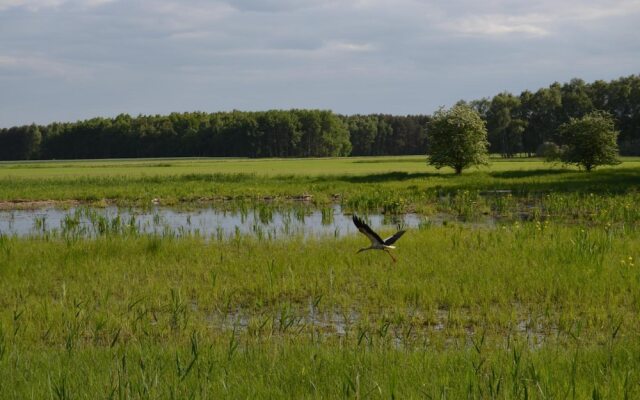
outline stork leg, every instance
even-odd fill
[[[397,261],[395,257],[392,255],[390,251],[385,249],[385,251],[392,259],[394,263]]]

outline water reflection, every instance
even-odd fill
[[[181,210],[164,207],[155,207],[147,210],[112,206],[104,208],[74,207],[68,209],[50,208],[31,210],[14,210],[0,211],[0,233],[8,235],[27,236],[56,235],[82,237],[93,237],[112,234],[157,234],[178,236],[195,235],[215,238],[219,240],[240,235],[252,235],[262,238],[274,239],[287,236],[302,235],[306,237],[331,235],[337,237],[355,233],[357,230],[351,220],[351,214],[344,213],[339,204],[321,209],[300,208],[286,209],[277,209],[269,207],[245,208],[231,211],[212,208],[202,208],[194,210]],[[431,219],[415,214],[408,214],[392,216],[379,214],[370,214],[364,217],[374,229],[387,228],[391,230],[399,228],[416,228],[422,225],[441,222],[442,218]]]

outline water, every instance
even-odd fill
[[[150,209],[121,208],[114,206],[104,208],[74,207],[63,209],[53,207],[33,210],[0,210],[0,233],[5,235],[28,236],[57,235],[84,237],[94,237],[102,235],[125,233],[172,235],[176,236],[197,235],[222,239],[240,235],[252,235],[263,238],[275,239],[281,237],[300,235],[307,237],[316,236],[341,236],[354,234],[357,230],[351,220],[351,214],[345,214],[338,204],[321,210],[300,209],[278,210],[266,208],[232,211],[220,210],[212,207],[193,210],[181,210],[158,206]],[[383,229],[390,231],[397,229],[416,228],[423,224],[442,222],[442,218],[430,220],[417,214],[407,214],[395,216],[385,216],[381,214],[369,214],[364,216],[374,230]]]
[[[366,317],[354,309],[334,309],[321,311],[311,304],[307,311],[285,307],[272,314],[256,314],[238,309],[212,312],[206,317],[211,327],[225,331],[247,331],[261,325],[272,332],[268,334],[291,332],[312,332],[325,337],[353,335],[361,340],[390,340],[395,347],[401,348],[426,338],[444,337],[445,346],[456,346],[456,337],[450,336],[452,331],[459,335],[459,325],[463,326],[460,339],[464,340],[470,348],[473,343],[473,338],[479,336],[487,327],[478,322],[469,311],[457,311],[462,322],[452,322],[449,310],[438,308],[427,322],[423,313],[407,310],[406,318],[395,318],[376,311],[366,313]],[[562,334],[553,322],[540,318],[534,318],[527,312],[516,306],[514,318],[507,327],[494,328],[507,330],[509,338],[523,338],[531,349],[539,348]],[[192,310],[198,311],[197,304],[192,304]]]

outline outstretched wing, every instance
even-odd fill
[[[387,246],[389,246],[396,242],[406,231],[404,230],[402,230],[395,233],[395,234],[385,239],[383,243]]]
[[[370,228],[367,224],[354,214],[352,219],[355,225],[361,233],[368,237],[372,244],[382,244],[384,243],[380,236]]]

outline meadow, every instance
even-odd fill
[[[33,201],[78,202],[97,206],[109,204],[147,206],[154,204],[174,206],[191,206],[198,203],[227,203],[231,206],[240,203],[261,204],[265,201],[290,205],[292,201],[303,200],[317,207],[338,203],[347,208],[381,210],[388,212],[417,211],[426,214],[441,210],[449,212],[452,207],[443,203],[473,203],[475,210],[494,207],[494,203],[483,204],[486,193],[509,190],[513,198],[499,200],[498,208],[516,204],[528,206],[533,203],[540,203],[541,194],[550,196],[548,203],[574,203],[573,198],[596,194],[606,203],[614,195],[616,204],[629,204],[637,202],[637,187],[640,180],[640,158],[624,158],[622,164],[585,174],[577,169],[530,159],[493,159],[491,167],[467,170],[462,176],[455,176],[446,170],[437,170],[427,165],[424,156],[317,159],[175,159],[79,161],[0,163],[0,208],[29,207]],[[454,204],[455,212],[464,212],[465,204]]]
[[[421,157],[303,160],[159,160],[1,164],[0,169],[0,201],[11,207],[38,200],[74,201],[89,205],[157,203],[185,207],[219,202],[221,207],[298,207],[301,194],[307,196],[304,207],[321,208],[336,202],[357,213],[418,211],[428,218],[435,213],[451,213],[457,222],[440,225],[425,223],[405,234],[397,244],[397,264],[380,252],[354,253],[368,242],[362,235],[310,238],[295,235],[277,239],[245,234],[226,237],[143,233],[124,229],[106,229],[92,239],[68,233],[27,237],[0,236],[0,398],[637,398],[640,394],[640,209],[640,162],[636,159],[589,173],[528,160],[496,161],[489,168],[467,171],[461,176],[428,168]],[[495,227],[466,224],[488,214],[500,217]]]

